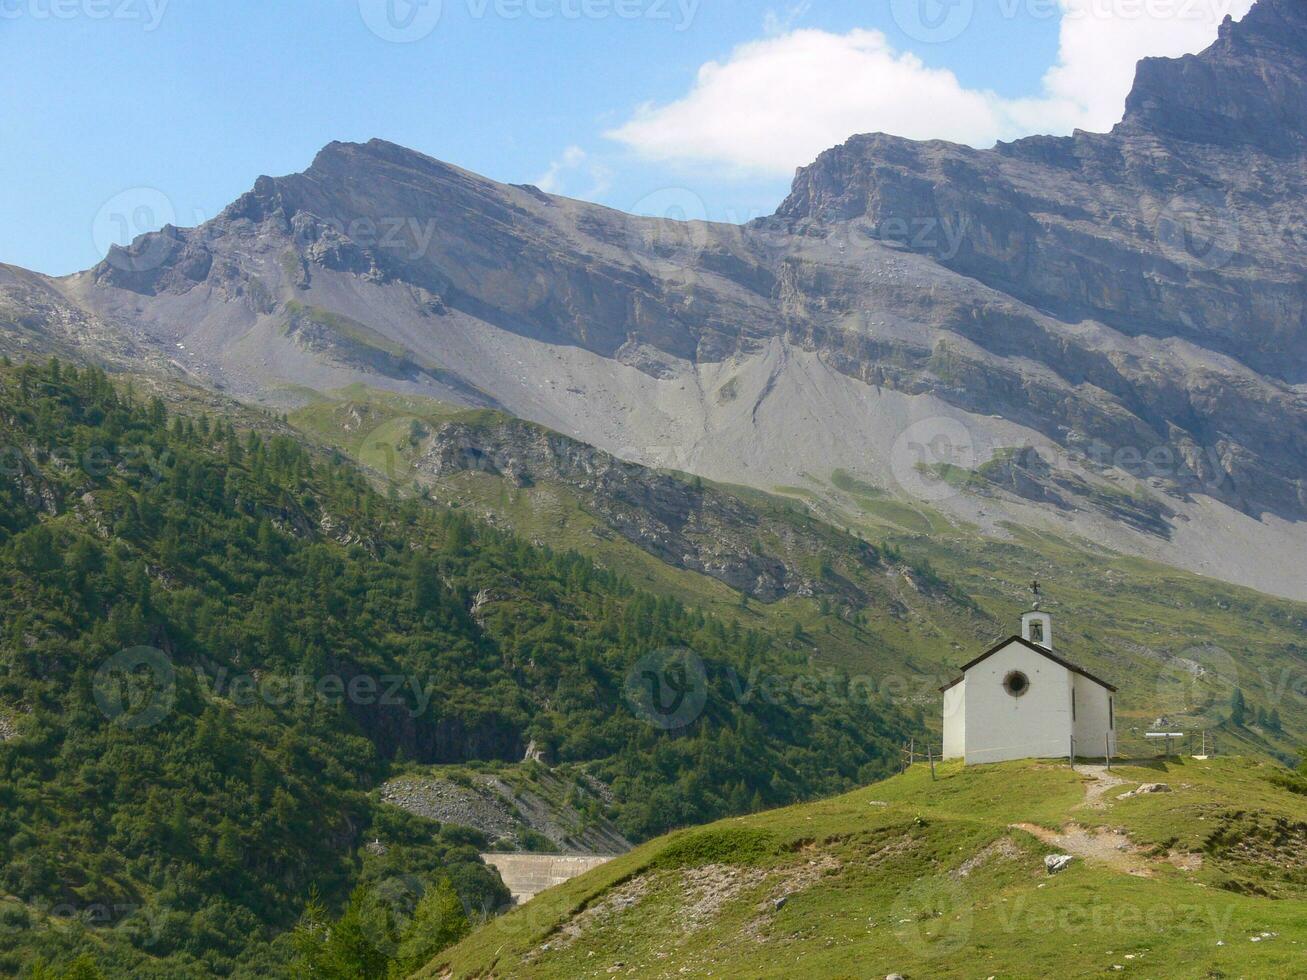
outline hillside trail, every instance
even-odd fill
[[[1164,856],[1151,858],[1120,829],[1086,827],[1073,821],[1057,832],[1028,822],[1009,825],[1029,833],[1045,843],[1090,862],[1102,864],[1120,872],[1140,877],[1152,877],[1157,866],[1167,863],[1182,870],[1194,870],[1202,864],[1201,856],[1172,852]],[[1133,782],[1117,776],[1104,765],[1096,766],[1077,766],[1079,774],[1093,777],[1085,785],[1085,800],[1074,808],[1105,810],[1111,805],[1105,794],[1114,789]]]
[[[1029,833],[1049,845],[1090,862],[1106,865],[1117,871],[1139,877],[1152,877],[1154,872],[1150,863],[1124,832],[1118,830],[1086,828],[1076,823],[1070,823],[1060,832],[1027,823],[1018,823],[1011,826]]]
[[[1083,775],[1093,776],[1094,781],[1085,784],[1085,800],[1077,808],[1107,809],[1108,801],[1104,798],[1106,793],[1113,788],[1127,784],[1129,781],[1115,775],[1104,765],[1095,766],[1090,765],[1078,767],[1077,771]]]

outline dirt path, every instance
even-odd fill
[[[1085,788],[1086,798],[1080,806],[1097,809],[1106,809],[1109,801],[1105,799],[1105,795],[1109,790],[1126,784],[1131,781],[1120,778],[1103,766],[1082,766],[1077,769],[1080,774],[1094,777],[1094,781],[1086,784]]]
[[[1104,828],[1087,828],[1073,821],[1059,832],[1029,823],[1014,824],[1010,826],[1029,833],[1051,846],[1088,861],[1105,865],[1123,873],[1141,877],[1152,877],[1158,864],[1169,864],[1184,871],[1195,871],[1203,865],[1202,855],[1172,851],[1163,857],[1145,857],[1144,849],[1133,843],[1124,831]],[[1106,810],[1113,801],[1106,795],[1116,788],[1134,782],[1120,777],[1103,766],[1079,766],[1076,771],[1093,779],[1085,783],[1085,800],[1075,808]]]
[[[1021,823],[1010,826],[1029,833],[1044,842],[1063,851],[1091,862],[1105,865],[1121,872],[1141,877],[1151,877],[1154,872],[1150,862],[1141,853],[1141,849],[1132,843],[1127,835],[1120,831],[1104,829],[1089,829],[1075,823],[1070,824],[1059,833],[1033,824]]]

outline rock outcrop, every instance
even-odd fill
[[[792,595],[827,596],[860,605],[866,601],[865,580],[889,569],[889,563],[868,543],[835,530],[777,502],[751,507],[739,497],[681,473],[661,472],[627,462],[580,442],[517,419],[500,417],[476,422],[450,421],[435,425],[421,438],[413,464],[420,474],[439,479],[466,472],[487,473],[524,489],[547,483],[565,486],[605,528],[673,567],[699,572],[763,602],[773,602]]]

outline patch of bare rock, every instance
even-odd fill
[[[799,863],[776,868],[751,867],[723,864],[711,864],[688,869],[646,871],[611,889],[600,900],[577,913],[527,956],[528,961],[565,949],[587,934],[607,926],[627,913],[635,912],[651,894],[670,891],[682,897],[674,913],[676,934],[689,935],[714,926],[727,907],[752,893],[757,897],[754,912],[742,930],[746,940],[763,943],[772,920],[793,899],[829,875],[838,874],[843,866],[839,860],[828,854],[812,854]]]
[[[1118,795],[1117,799],[1126,799],[1139,796],[1160,793],[1171,793],[1172,789],[1167,783],[1147,783],[1141,785],[1134,790]]]

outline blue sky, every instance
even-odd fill
[[[854,132],[882,130],[982,144],[1028,132],[1106,127],[1117,114],[1135,55],[1199,49],[1211,40],[1221,13],[1241,14],[1250,0],[1206,0],[1212,16],[1200,25],[1161,15],[1122,24],[1106,13],[1069,22],[1057,6],[1082,0],[942,0],[842,0],[792,5],[720,0],[432,0],[414,8],[402,0],[0,0],[0,261],[62,275],[98,262],[107,241],[169,216],[184,227],[209,219],[263,175],[304,170],[319,147],[332,140],[389,139],[503,181],[530,182],[625,210],[660,211],[670,202],[693,216],[740,221],[771,212],[784,194],[794,167]],[[151,205],[112,233],[105,213],[139,198]]]

